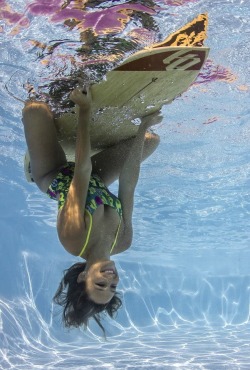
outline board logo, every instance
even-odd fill
[[[162,60],[165,66],[166,70],[176,70],[174,69],[182,70],[193,69],[192,67],[196,66],[201,63],[201,58],[196,54],[195,53],[191,53],[183,52],[183,50],[181,50],[170,55],[166,58]]]
[[[206,48],[196,48],[196,50],[190,48],[183,47],[181,48],[176,48],[179,50],[173,50],[174,48],[167,48],[152,49],[152,52],[148,51],[144,52],[149,55],[138,54],[135,60],[125,62],[125,63],[115,68],[115,71],[120,71],[133,72],[131,71],[142,72],[150,71],[152,72],[163,71],[163,72],[176,70],[185,71],[199,71],[204,63],[206,56]],[[156,49],[158,52],[156,53]]]

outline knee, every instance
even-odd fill
[[[147,132],[145,136],[145,140],[144,144],[143,155],[142,160],[144,160],[148,157],[155,151],[158,146],[160,142],[160,138],[159,135],[155,134],[156,133]]]
[[[152,147],[156,149],[158,146],[160,142],[160,136],[158,134],[151,132],[146,132],[145,137],[145,141],[144,145]]]
[[[53,115],[50,108],[46,103],[38,101],[27,101],[24,106],[22,112],[23,119],[26,119],[30,117],[32,118],[36,118],[39,116],[47,116],[53,117]]]

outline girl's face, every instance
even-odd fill
[[[116,291],[116,287],[119,281],[119,277],[116,269],[114,261],[101,261],[91,265],[87,270],[85,270],[84,278],[86,285],[86,291],[88,295],[91,300],[98,304],[105,304],[109,302],[113,297]]]

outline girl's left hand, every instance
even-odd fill
[[[82,88],[78,87],[73,90],[70,95],[70,99],[81,108],[85,110],[86,110],[90,109],[92,101],[92,98],[90,88],[86,86],[85,86]]]

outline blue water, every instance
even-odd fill
[[[159,35],[167,35],[201,12],[209,12],[209,29],[206,44],[211,49],[209,57],[215,70],[227,69],[223,79],[212,79],[196,84],[170,105],[163,108],[164,121],[156,131],[161,137],[161,144],[152,157],[143,164],[137,190],[133,220],[135,231],[133,245],[128,251],[115,257],[120,273],[120,290],[123,296],[123,307],[115,320],[105,319],[107,340],[103,339],[102,334],[95,324],[91,323],[89,331],[62,329],[59,314],[51,302],[63,270],[77,260],[60,247],[55,230],[56,216],[56,205],[39,192],[35,186],[26,182],[23,172],[23,158],[26,148],[20,116],[23,103],[13,99],[5,89],[5,84],[20,98],[25,98],[24,85],[29,77],[36,84],[47,78],[53,67],[49,71],[40,63],[36,53],[28,43],[29,38],[44,41],[67,38],[78,39],[80,34],[74,29],[71,33],[59,23],[45,22],[42,16],[28,16],[30,24],[11,34],[16,24],[0,21],[1,52],[0,163],[1,234],[0,243],[1,257],[0,280],[0,369],[194,369],[250,369],[250,273],[249,269],[250,253],[250,192],[249,33],[250,5],[248,0],[213,1],[206,0],[188,1],[156,1],[163,8],[154,18],[159,28]],[[33,2],[8,1],[9,7],[21,14],[28,14],[25,5]],[[123,38],[140,23],[132,19],[121,33]],[[111,2],[105,2],[103,6],[108,7]]]

